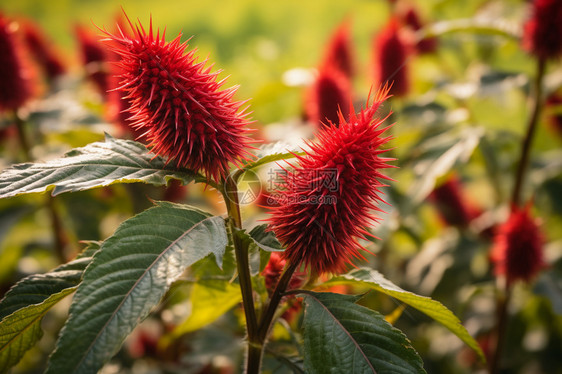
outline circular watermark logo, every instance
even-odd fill
[[[254,202],[258,199],[262,192],[262,184],[260,179],[257,173],[252,170],[248,170],[238,179],[236,192],[238,199],[238,205],[246,205],[250,204]],[[227,196],[231,197],[233,191],[228,191],[229,184],[227,184]],[[234,173],[233,173],[228,176],[228,178],[232,178]]]

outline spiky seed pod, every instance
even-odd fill
[[[505,275],[506,279],[509,284],[517,280],[529,281],[544,267],[543,252],[543,237],[538,222],[531,216],[530,209],[530,203],[522,208],[514,207],[508,219],[499,229],[494,239],[494,245],[491,252],[491,259],[495,266],[495,275]]]
[[[276,286],[280,278],[286,263],[286,260],[282,258],[281,254],[278,252],[272,252],[270,256],[269,260],[262,273],[265,279],[266,288],[268,292],[272,293]],[[288,286],[289,291],[291,289],[297,288],[301,286],[305,277],[305,274],[299,271],[293,272],[293,274]]]
[[[27,46],[40,67],[41,67],[48,81],[51,81],[62,75],[66,72],[66,68],[58,54],[46,39],[43,32],[38,25],[30,21],[26,21],[23,26],[24,36]]]
[[[206,61],[198,62],[195,49],[184,54],[187,44],[181,42],[181,34],[169,43],[165,42],[165,33],[153,32],[152,19],[148,33],[140,24],[135,27],[129,22],[134,32],[132,38],[122,32],[117,36],[107,32],[111,49],[122,57],[117,66],[122,69],[120,88],[124,93],[130,104],[129,109],[131,124],[135,129],[143,132],[143,136],[156,154],[166,156],[180,166],[204,173],[208,177],[217,181],[228,173],[230,163],[235,163],[252,156],[248,150],[252,141],[247,135],[249,131],[246,108],[240,108],[246,102],[232,101],[237,87],[221,90],[224,80],[217,82],[219,72],[211,72],[211,67],[205,67]]]
[[[407,94],[410,87],[408,67],[407,61],[410,54],[409,47],[399,32],[399,23],[395,18],[391,18],[387,25],[378,33],[374,39],[373,48],[373,64],[375,80],[382,85],[388,83],[392,84],[390,94],[394,96],[403,96]]]
[[[337,125],[339,121],[339,112],[348,108],[352,104],[351,91],[351,85],[348,78],[340,71],[325,65],[318,73],[317,77],[307,91],[306,104],[306,111],[309,121],[320,126],[327,125],[330,123]]]
[[[471,221],[479,215],[480,211],[465,198],[461,187],[461,183],[456,175],[451,175],[446,181],[435,188],[432,193],[431,197],[435,204],[442,218],[447,224],[455,226],[464,227],[468,226]]]
[[[532,15],[524,26],[524,31],[522,41],[523,48],[541,59],[548,59],[557,57],[562,54],[562,1],[558,0],[534,0],[532,7]]]
[[[0,111],[11,110],[15,110],[22,106],[31,96],[32,92],[30,69],[26,65],[22,55],[23,52],[21,44],[16,38],[16,31],[19,25],[0,14]]]
[[[327,45],[322,65],[329,66],[338,70],[345,74],[349,79],[354,75],[354,65],[355,64],[350,32],[350,21],[344,21],[337,28],[332,35]]]
[[[110,77],[108,73],[108,52],[104,45],[100,43],[100,38],[87,29],[80,25],[76,25],[75,28],[76,35],[79,46],[82,61],[85,67],[87,77],[96,87],[104,99],[107,97],[107,93],[110,88],[109,83]]]
[[[388,178],[381,173],[381,169],[391,167],[387,163],[388,159],[380,156],[387,151],[380,148],[390,139],[382,136],[386,128],[379,128],[386,118],[380,119],[375,117],[377,109],[388,96],[388,88],[384,87],[376,96],[373,103],[358,114],[351,113],[348,122],[340,115],[339,128],[332,124],[319,130],[316,143],[309,143],[306,155],[298,158],[299,164],[291,171],[287,170],[284,181],[272,196],[276,197],[279,205],[270,209],[269,225],[277,237],[286,247],[283,257],[292,263],[303,263],[314,275],[342,272],[353,258],[362,257],[358,240],[370,234],[364,229],[377,221],[373,212],[379,210],[378,203],[382,201],[379,188],[383,186],[381,181]]]

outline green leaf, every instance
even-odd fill
[[[93,255],[98,248],[98,243],[92,242],[87,247],[76,259],[66,264],[61,265],[53,270],[45,274],[35,274],[24,278],[17,283],[8,291],[0,302],[0,320],[20,309],[32,304],[39,304],[43,302],[52,295],[60,292],[65,289],[77,286],[80,282],[85,268],[91,261]]]
[[[253,169],[272,162],[284,160],[294,158],[298,155],[302,156],[306,153],[303,151],[291,150],[292,146],[286,143],[282,142],[277,142],[262,146],[256,153],[257,160],[251,162],[245,165],[243,169],[246,170]]]
[[[249,233],[249,235],[253,241],[254,244],[263,250],[269,252],[278,252],[285,251],[281,244],[277,239],[275,235],[272,231],[267,231],[268,224],[264,224],[254,227]]]
[[[213,322],[233,307],[239,303],[242,299],[240,288],[238,284],[216,279],[214,280],[203,280],[194,284],[191,293],[191,314],[186,320],[174,329],[173,335],[178,337],[189,332],[197,330]]]
[[[305,311],[303,323],[304,333],[304,361],[306,372],[311,374],[338,373],[346,374],[351,373],[393,373],[425,373],[422,360],[403,333],[386,322],[381,314],[368,308],[355,304],[361,297],[331,293],[318,293],[307,291],[304,295]]]
[[[177,179],[187,184],[194,180],[205,181],[204,177],[195,174],[188,170],[176,170],[162,158],[154,155],[142,144],[129,140],[116,139],[107,135],[105,142],[97,142],[68,152],[64,157],[43,163],[26,163],[13,166],[0,173],[0,198],[5,198],[27,193],[34,193],[52,190],[52,196],[65,192],[71,192],[85,190],[117,183],[127,183],[142,182],[158,186],[166,184],[168,180],[172,178]]]
[[[454,314],[442,304],[435,300],[406,291],[402,289],[387,279],[378,271],[368,268],[358,268],[346,274],[336,277],[325,283],[327,286],[335,284],[360,284],[393,297],[419,310],[443,325],[458,337],[477,353],[483,362],[485,362],[485,357],[479,345],[469,333]]]
[[[462,32],[479,33],[491,35],[496,35],[514,39],[519,39],[520,35],[520,25],[507,23],[505,20],[494,18],[476,18],[450,20],[438,22],[427,26],[417,33],[418,40],[434,36],[439,36],[451,33]]]
[[[473,127],[465,127],[459,133],[455,130],[448,131],[437,135],[426,138],[411,152],[412,158],[412,169],[415,173],[417,178],[409,193],[410,199],[412,203],[417,204],[421,203],[431,192],[434,188],[436,180],[447,173],[459,162],[465,162],[469,159],[484,133],[483,128]]]
[[[96,373],[119,349],[124,339],[160,300],[173,282],[180,277],[187,267],[213,253],[220,267],[227,242],[227,237],[224,219],[185,205],[159,202],[155,206],[122,223],[113,235],[104,242],[86,271],[71,305],[69,318],[61,333],[56,349],[49,362],[47,373]]]
[[[41,321],[43,317],[48,311],[53,306],[65,297],[75,291],[77,287],[72,287],[64,289],[57,293],[52,294],[40,303],[29,305],[5,317],[0,323],[0,373],[4,373],[12,366],[18,363],[25,353],[37,343],[42,336]]]
[[[251,275],[254,276],[264,269],[268,261],[271,252],[283,251],[281,244],[277,240],[275,236],[272,232],[267,232],[265,231],[267,224],[255,226],[249,234],[244,230],[237,229],[234,234],[239,237],[248,248],[249,253],[250,269]]]

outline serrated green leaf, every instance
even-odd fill
[[[256,168],[265,164],[273,162],[278,161],[294,158],[298,155],[304,156],[305,152],[291,149],[292,147],[286,143],[282,142],[277,142],[262,146],[256,153],[257,160],[251,162],[245,165],[243,169],[247,170]]]
[[[361,297],[331,293],[318,293],[307,291],[304,295],[305,310],[303,323],[304,333],[304,362],[306,372],[311,374],[338,373],[346,374],[351,373],[376,373],[380,374],[413,373],[425,373],[423,362],[406,337],[401,331],[391,326],[380,313],[354,303]]]
[[[122,223],[113,235],[104,242],[86,271],[71,305],[69,319],[63,328],[56,348],[49,361],[47,373],[96,373],[118,350],[125,338],[160,300],[172,283],[191,265],[213,253],[220,266],[227,242],[227,237],[224,219],[185,205],[159,202],[155,206]]]
[[[402,289],[387,279],[378,271],[368,268],[358,268],[346,274],[336,277],[325,283],[327,286],[335,284],[360,284],[393,297],[410,306],[414,307],[440,323],[457,336],[478,354],[483,362],[485,362],[485,357],[479,345],[467,331],[460,321],[452,312],[439,302],[428,297],[420,296]]]
[[[166,163],[164,159],[151,153],[145,146],[135,141],[118,139],[107,136],[105,142],[95,142],[84,147],[75,149],[67,153],[64,157],[43,163],[28,163],[16,165],[4,170],[0,175],[0,198],[10,197],[22,194],[43,192],[51,190],[53,196],[66,192],[80,191],[108,185],[115,183],[127,183],[142,182],[159,186],[165,185],[170,178],[177,179],[187,184],[194,180],[205,181],[204,178],[188,170],[179,170]]]
[[[214,279],[216,280],[203,280],[194,284],[192,289],[190,298],[191,302],[191,314],[186,320],[174,329],[173,335],[177,337],[192,331],[197,330],[213,322],[241,301],[242,299],[240,288],[238,284],[227,282],[229,281]]]
[[[53,306],[65,297],[75,291],[77,287],[70,287],[53,294],[38,304],[29,305],[5,317],[0,323],[0,373],[5,373],[9,368],[18,363],[25,353],[37,343],[42,336],[41,321],[43,317],[48,311]]]

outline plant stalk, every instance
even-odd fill
[[[242,223],[238,198],[237,183],[234,178],[228,177],[224,183],[223,195],[227,208],[235,253],[236,258],[238,275],[242,296],[243,306],[246,319],[246,323],[248,339],[248,351],[246,372],[254,374],[259,373],[261,365],[261,353],[263,349],[258,342],[257,336],[258,328],[256,312],[254,302],[249,263],[248,252],[248,248],[235,233],[235,230],[242,229]]]
[[[519,206],[521,203],[521,195],[524,181],[525,173],[529,163],[530,153],[532,143],[538,122],[542,106],[542,98],[543,90],[542,81],[545,73],[546,61],[545,59],[539,59],[537,65],[537,69],[533,89],[534,89],[533,106],[531,115],[527,129],[527,131],[522,143],[522,149],[516,173],[516,177],[511,202],[513,206]]]
[[[294,272],[299,264],[295,263],[289,262],[278,282],[269,302],[264,307],[265,311],[262,315],[259,325],[258,336],[259,341],[262,345],[265,342],[279,304],[289,284]]]
[[[51,222],[55,253],[60,263],[65,263],[67,260],[64,252],[64,248],[66,244],[66,238],[59,214],[58,213],[54,204],[54,199],[51,195],[47,195],[46,207],[49,212],[51,218]],[[18,114],[17,112],[14,112],[14,120],[17,130],[18,138],[25,162],[29,162],[33,161],[30,149],[30,144],[25,132],[25,124],[22,118]]]
[[[506,280],[506,284],[504,292],[498,299],[496,313],[497,317],[496,330],[496,348],[490,361],[489,370],[489,374],[498,374],[500,369],[500,365],[503,348],[505,341],[505,337],[508,319],[508,307],[511,296],[511,282]]]

